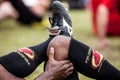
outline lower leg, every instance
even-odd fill
[[[47,57],[45,53],[46,53],[47,48],[49,41],[50,43],[51,38],[50,38],[44,42],[43,43],[36,46],[34,46],[27,48],[22,48],[17,51],[9,53],[10,54],[0,57],[0,64],[6,68],[10,73],[18,77],[24,78],[25,77],[32,73],[40,63],[42,63],[46,58]]]
[[[102,54],[101,54],[97,51],[95,51],[95,50],[80,42],[72,38],[70,43],[69,52],[68,56],[70,61],[73,62],[74,65],[77,70],[81,73],[91,78],[94,78],[100,80],[98,79],[103,80],[116,80],[120,79],[120,71],[118,70],[113,66],[106,60],[103,58]]]
[[[57,36],[57,37],[53,39],[50,43],[49,47],[54,47],[55,49],[55,56],[56,56],[55,58],[59,60],[62,59],[69,59],[73,64],[76,70],[83,74],[84,75],[88,77],[100,80],[116,80],[120,79],[120,71],[118,70],[107,61],[105,60],[101,54],[93,49],[92,49],[84,44],[72,38],[71,39],[63,36]],[[57,43],[59,44],[56,44]]]

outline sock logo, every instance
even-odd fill
[[[34,51],[30,50],[32,49],[26,48],[22,48],[17,51],[24,54],[30,59],[33,60],[35,59],[35,55]]]
[[[102,54],[98,53],[100,52],[94,50],[93,48],[92,51],[92,55],[91,64],[93,69],[97,69],[101,64],[103,60],[103,58]]]

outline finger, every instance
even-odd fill
[[[48,58],[49,56],[49,60],[54,60],[54,49],[55,48],[51,47],[49,53]]]
[[[65,72],[66,73],[73,72],[74,68],[73,66],[68,68],[67,68]]]
[[[67,64],[64,64],[62,67],[63,70],[66,70],[70,68],[71,67],[73,67],[73,64],[71,63]]]
[[[70,72],[69,72],[63,77],[65,78],[74,72],[72,71]]]
[[[73,67],[73,64],[71,63],[69,63],[69,67]]]
[[[74,67],[71,67],[67,69],[64,73],[64,78],[65,78],[71,74],[73,73]]]

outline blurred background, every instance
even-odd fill
[[[106,38],[109,39],[111,46],[106,47],[102,48],[99,48],[97,44],[98,44],[98,37],[93,33],[92,26],[93,26],[92,21],[92,15],[91,11],[90,0],[62,0],[65,6],[69,8],[69,12],[71,16],[72,20],[73,34],[74,38],[88,45],[93,48],[94,48],[105,56],[106,59],[112,64],[119,69],[120,69],[120,36],[112,36]],[[19,22],[14,19],[9,17],[10,18],[1,19],[0,22],[0,56],[7,54],[12,51],[14,51],[22,47],[26,47],[35,45],[40,43],[46,40],[49,36],[48,30],[47,29],[50,25],[48,21],[48,17],[50,16],[50,10],[49,10],[45,12],[44,18],[42,22],[36,22],[32,24],[23,24]],[[26,80],[33,80],[38,74],[42,73],[43,69],[43,64],[41,64],[30,76],[26,77]],[[83,80],[92,80],[80,74],[79,75],[80,79]],[[2,10],[1,8],[2,2],[0,4],[0,10]],[[0,16],[2,16],[1,11],[0,14],[1,14]],[[2,14],[4,12],[3,10]],[[12,14],[14,14],[13,12]]]

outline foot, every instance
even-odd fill
[[[52,17],[49,18],[50,24],[51,22],[51,26],[52,27],[48,28],[50,33],[50,35],[61,35],[70,36],[68,37],[72,36],[72,22],[69,14],[67,10],[60,1],[54,1],[52,4]]]
[[[98,43],[98,48],[101,49],[106,49],[106,48],[111,46],[110,42],[108,40],[104,39],[105,40],[100,40]]]

